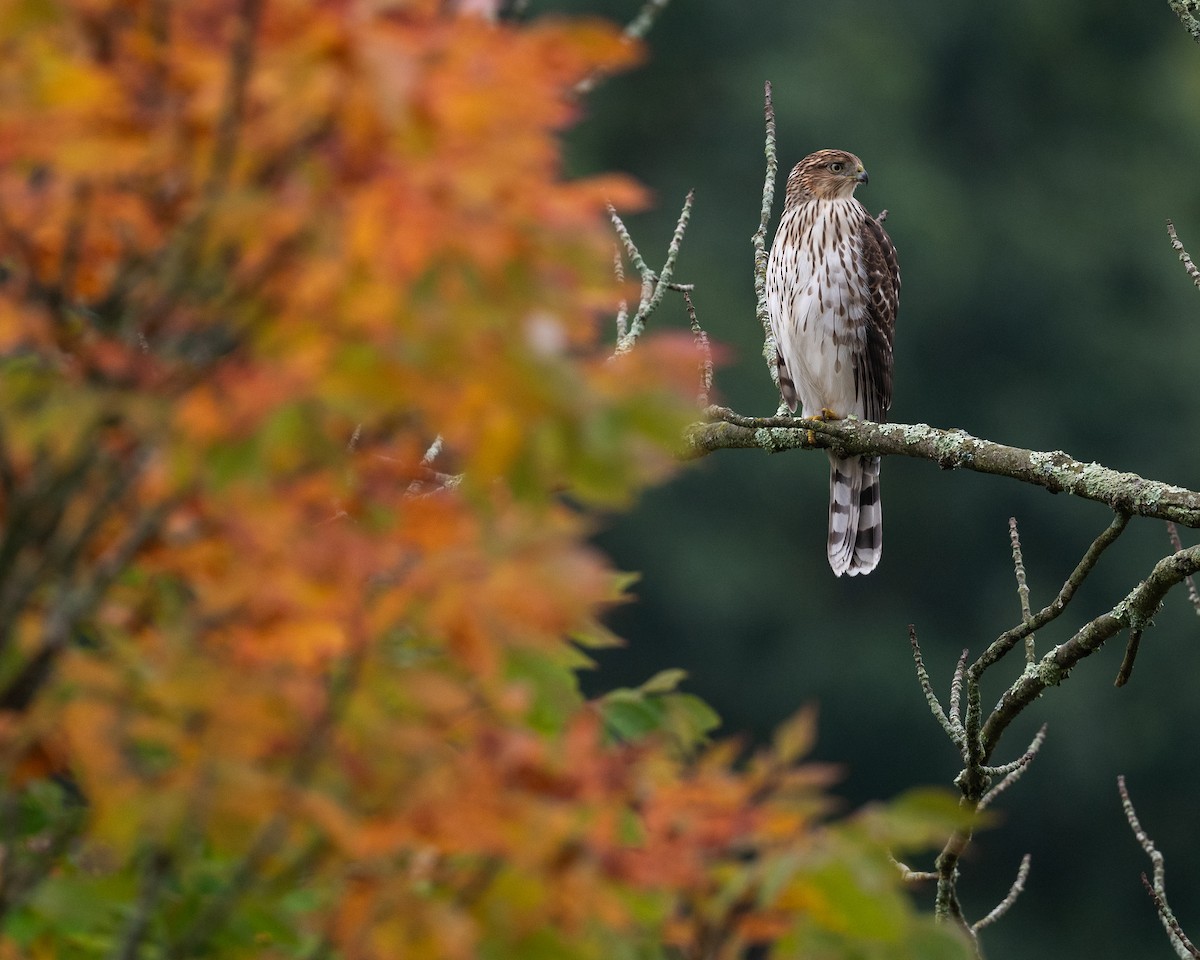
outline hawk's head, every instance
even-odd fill
[[[788,177],[786,199],[793,204],[813,197],[824,200],[849,199],[857,186],[868,182],[868,176],[860,159],[853,154],[842,150],[825,149],[810,154],[795,166]]]

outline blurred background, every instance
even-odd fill
[[[959,427],[993,440],[1071,455],[1195,489],[1200,486],[1200,300],[1167,241],[1168,216],[1195,256],[1200,252],[1200,54],[1164,0],[1020,0],[984,5],[937,0],[816,2],[674,0],[650,35],[644,67],[609,81],[588,99],[586,120],[568,136],[571,173],[626,170],[654,191],[655,209],[626,219],[648,262],[659,264],[687,189],[697,196],[676,279],[696,283],[695,303],[708,334],[728,348],[714,398],[745,414],[773,414],[778,401],[761,355],[762,332],[754,318],[751,235],[757,226],[763,173],[762,85],[774,82],[781,183],[791,165],[815,148],[840,147],[861,155],[872,179],[857,195],[874,213],[886,207],[903,274],[892,420]],[[889,458],[883,468],[885,548],[881,567],[867,579],[834,579],[824,557],[828,478],[825,455],[722,451],[694,465],[598,532],[597,540],[621,568],[641,572],[637,602],[613,612],[611,626],[630,642],[583,679],[590,693],[639,682],[665,666],[684,667],[690,688],[719,709],[726,734],[760,739],[805,702],[820,705],[819,758],[841,764],[846,809],[922,784],[949,784],[960,765],[914,681],[906,625],[916,624],[931,674],[944,698],[961,649],[975,653],[1020,618],[1006,523],[1018,517],[1034,609],[1048,603],[1110,514],[1105,508],[997,478],[940,471],[929,463]],[[1200,620],[1178,588],[1146,636],[1130,685],[1113,688],[1126,637],[1115,640],[1027,711],[1002,742],[997,763],[1018,757],[1042,721],[1050,726],[1042,755],[996,807],[1001,820],[971,847],[961,887],[970,916],[981,917],[1006,893],[1024,852],[1033,856],[1024,898],[984,940],[990,958],[1168,957],[1171,951],[1138,876],[1151,867],[1124,822],[1114,781],[1125,773],[1145,827],[1166,854],[1170,899],[1185,928],[1200,936],[1200,696]],[[1060,621],[1036,637],[1041,653],[1120,600],[1170,548],[1163,523],[1135,519]],[[627,22],[639,9],[636,0],[580,0],[570,5]],[[992,670],[984,695],[988,707],[1020,671],[1016,661]],[[682,303],[671,297],[651,325],[687,325]],[[548,0],[530,11],[565,8]]]

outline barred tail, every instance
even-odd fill
[[[831,568],[837,576],[846,574],[851,576],[870,573],[879,562],[882,551],[882,522],[879,481],[880,457],[839,458],[831,455],[828,557]]]

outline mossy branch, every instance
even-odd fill
[[[1034,451],[975,437],[958,428],[944,429],[923,424],[879,423],[854,419],[828,421],[781,416],[745,417],[723,407],[708,407],[705,420],[692,425],[686,430],[683,455],[692,459],[723,449],[761,449],[772,453],[790,449],[834,449],[843,455],[902,456],[931,461],[944,469],[965,469],[1009,478],[1057,493],[1062,492],[1104,504],[1120,513],[1168,520],[1190,528],[1200,528],[1200,493],[1098,464],[1081,462],[1061,451]]]
[[[1179,18],[1184,27],[1196,42],[1200,44],[1200,4],[1200,0],[1168,0],[1169,5]]]

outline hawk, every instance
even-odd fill
[[[891,404],[893,368],[893,338],[900,282],[895,248],[883,227],[853,196],[856,187],[869,181],[860,158],[842,150],[822,150],[805,157],[789,174],[782,217],[771,249],[767,272],[767,296],[781,395],[793,413],[800,403],[803,416],[835,419],[851,416],[883,422]],[[839,457],[831,453],[828,560],[836,576],[867,574],[877,566],[882,550],[879,457]]]

